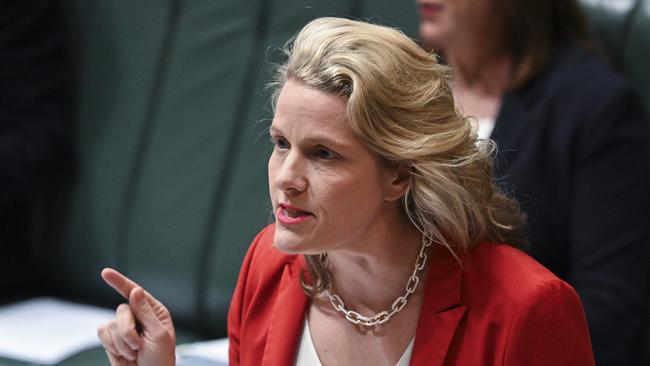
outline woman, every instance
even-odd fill
[[[477,143],[475,132],[469,120],[457,114],[447,79],[447,69],[401,33],[390,28],[337,18],[320,18],[309,23],[289,46],[287,62],[278,69],[274,118],[269,131],[274,147],[268,166],[270,193],[277,221],[257,235],[244,260],[229,312],[230,365],[490,365],[593,365],[587,325],[578,297],[571,288],[513,246],[498,243],[522,244],[519,228],[522,221],[516,202],[502,195],[491,183],[490,143]],[[137,358],[138,364],[173,365],[173,332],[168,313],[153,297],[113,270],[106,270],[103,277],[131,301],[119,308],[117,318],[98,332],[114,366]],[[141,336],[135,331],[136,318],[144,327]],[[157,359],[153,350],[165,350]]]
[[[650,275],[646,259],[650,257],[650,195],[646,194],[650,183],[650,125],[639,100],[628,85],[586,48],[584,21],[575,0],[473,0],[418,0],[421,15],[420,36],[427,46],[443,54],[446,61],[454,70],[453,91],[462,112],[478,118],[480,135],[494,140],[499,146],[494,175],[520,202],[529,219],[525,230],[530,242],[530,254],[557,275],[575,287],[583,302],[590,327],[596,359],[599,365],[636,365],[642,363],[644,325],[647,314]]]

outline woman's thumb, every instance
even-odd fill
[[[152,330],[163,326],[154,312],[149,302],[146,298],[144,290],[140,287],[136,287],[131,292],[129,298],[129,307],[143,327],[143,330]]]

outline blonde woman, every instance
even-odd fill
[[[230,365],[593,365],[591,346],[582,307],[574,290],[514,246],[524,242],[519,231],[522,221],[516,202],[502,195],[491,182],[490,143],[477,143],[472,123],[456,112],[447,77],[448,70],[404,35],[394,29],[338,18],[320,18],[309,23],[287,47],[288,60],[278,69],[274,117],[269,133],[275,147],[268,164],[270,194],[277,220],[256,236],[244,261],[229,313]],[[117,318],[98,332],[113,364],[173,365],[173,330],[168,312],[150,295],[114,270],[105,270],[103,278],[132,301],[119,309]],[[134,329],[138,320],[143,328],[140,335]]]

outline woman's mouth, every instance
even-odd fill
[[[443,7],[442,4],[430,3],[422,3],[424,4],[419,4],[419,11],[422,18],[430,18],[434,17],[438,14],[439,14]]]
[[[314,217],[310,212],[304,211],[292,206],[284,204],[279,204],[275,215],[278,221],[283,224],[288,225],[293,225],[301,223],[305,221]]]

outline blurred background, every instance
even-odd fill
[[[29,297],[46,295],[113,308],[121,299],[99,279],[99,270],[110,265],[136,280],[170,308],[182,342],[226,336],[226,312],[242,259],[251,239],[271,218],[267,184],[266,161],[271,148],[266,133],[272,115],[267,84],[271,65],[282,60],[278,48],[311,19],[323,16],[351,17],[400,28],[411,37],[418,39],[419,17],[415,1],[363,0],[241,0],[237,1],[187,0],[34,0],[18,2],[3,0],[0,17],[0,304],[7,304]],[[647,109],[650,105],[650,0],[582,0],[590,34],[600,43],[608,63],[628,78]],[[61,365],[108,365],[102,349],[94,349],[65,360]],[[17,361],[0,359],[1,365],[28,365]]]

